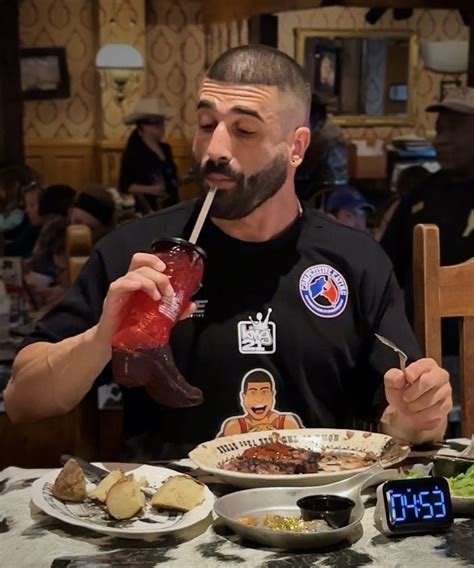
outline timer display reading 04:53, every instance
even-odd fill
[[[445,495],[437,485],[431,490],[415,491],[408,487],[404,492],[393,490],[386,491],[389,502],[389,507],[391,519],[393,523],[408,522],[413,522],[419,520],[445,519],[447,514]]]
[[[449,486],[444,478],[429,478],[403,479],[388,481],[380,488],[385,506],[386,522],[389,532],[400,534],[418,532],[430,532],[447,528],[452,524],[453,520],[452,506],[450,497]]]

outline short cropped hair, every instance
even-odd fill
[[[256,369],[249,372],[244,378],[243,391],[246,395],[250,383],[270,383],[273,391],[274,389],[274,383],[272,378],[269,372],[265,370],[261,369]]]
[[[260,85],[275,86],[282,91],[294,94],[304,110],[305,122],[308,123],[311,103],[311,88],[303,70],[292,58],[277,49],[263,45],[247,45],[233,48],[220,55],[207,71],[206,78],[217,81],[250,85]]]

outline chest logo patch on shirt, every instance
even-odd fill
[[[277,395],[274,378],[267,369],[257,368],[246,373],[241,381],[240,400],[240,405],[244,413],[239,416],[232,416],[223,422],[217,437],[259,431],[263,431],[279,429],[298,429],[304,427],[300,417],[290,412],[280,412],[275,409],[275,403]]]
[[[319,264],[307,268],[302,274],[300,278],[299,287],[301,296],[307,308],[314,314],[324,318],[333,318],[339,316],[345,309],[347,305],[349,293],[347,284],[345,279],[340,272],[328,265],[324,264]]]
[[[239,352],[242,354],[268,354],[275,353],[276,349],[276,326],[274,322],[269,321],[272,310],[270,307],[264,319],[261,311],[256,314],[255,320],[251,317],[247,320],[238,322],[238,332]]]

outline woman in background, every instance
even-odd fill
[[[177,171],[170,146],[162,141],[165,130],[164,124],[169,117],[169,112],[160,106],[158,99],[142,99],[135,107],[134,112],[124,118],[124,123],[128,125],[134,124],[136,127],[129,138],[122,157],[119,184],[120,192],[134,195],[136,202],[136,210],[142,213],[146,213],[178,203],[178,180]]]

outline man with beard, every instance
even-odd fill
[[[404,315],[402,299],[388,259],[369,235],[346,228],[313,210],[303,210],[294,191],[294,175],[309,143],[310,88],[299,66],[286,55],[265,46],[243,46],[224,53],[209,69],[200,87],[197,130],[193,146],[194,168],[202,188],[216,187],[218,191],[197,243],[208,252],[202,285],[194,298],[200,310],[188,307],[189,318],[176,324],[169,341],[179,370],[188,381],[202,390],[205,402],[198,406],[176,409],[157,405],[142,388],[123,389],[125,458],[137,460],[183,456],[195,445],[217,435],[224,420],[240,413],[241,378],[257,367],[274,377],[279,412],[296,414],[306,426],[347,427],[370,420],[384,431],[411,442],[442,438],[451,401],[449,376],[431,360],[419,359],[419,351]],[[73,408],[94,385],[111,380],[111,343],[130,295],[139,289],[158,300],[162,295],[168,302],[174,293],[161,260],[148,253],[152,240],[167,236],[189,237],[199,211],[199,203],[185,203],[122,226],[99,242],[77,282],[60,306],[43,319],[17,356],[11,381],[4,395],[8,414],[16,422],[64,413]],[[397,359],[391,351],[375,340],[374,332],[387,336],[408,353],[410,361],[404,373],[396,368]]]

